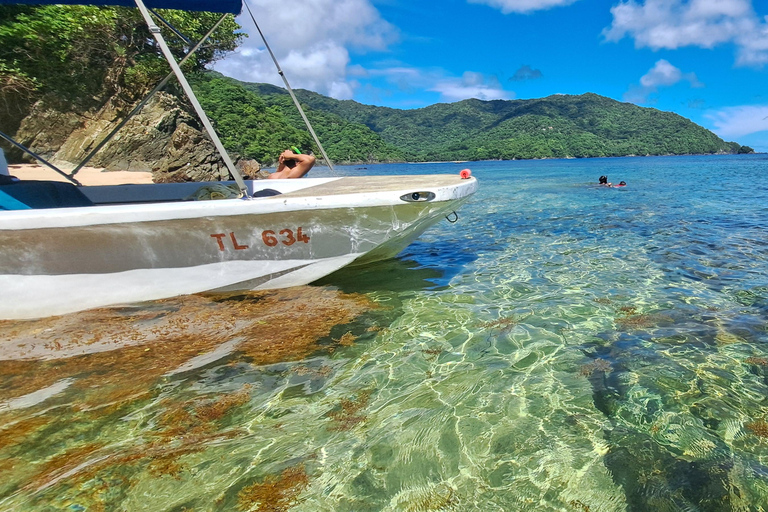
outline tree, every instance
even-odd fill
[[[63,101],[75,102],[118,94],[130,101],[144,94],[170,70],[137,9],[49,5],[40,7],[24,6],[0,6],[0,96],[22,89],[38,96],[51,92]],[[201,69],[238,45],[244,35],[237,32],[239,27],[230,15],[216,30],[208,44],[187,61],[185,69],[193,71]],[[160,9],[160,15],[193,41],[199,40],[221,15],[213,13],[195,13]],[[169,33],[167,40],[174,55],[179,59],[187,50],[188,43]]]

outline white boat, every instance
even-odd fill
[[[358,265],[393,257],[433,224],[450,215],[477,190],[476,178],[456,175],[430,175],[382,176],[245,181],[240,177],[203,114],[201,118],[235,180],[222,183],[242,192],[242,198],[201,201],[184,200],[205,184],[193,183],[84,187],[52,182],[22,182],[0,187],[0,237],[0,319],[22,319],[58,315],[96,307],[144,301],[200,292],[269,289],[307,284],[349,265]],[[150,7],[239,12],[240,1],[159,0],[146,2]],[[200,107],[169,51],[166,56],[195,107]],[[135,0],[161,47],[167,49],[142,0]],[[67,2],[103,5],[126,4],[122,0],[100,2]],[[59,2],[6,2],[1,3],[63,3]],[[278,195],[262,195],[267,188]]]

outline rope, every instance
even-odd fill
[[[291,97],[306,125],[332,173],[332,176],[335,171],[331,161],[325,151],[313,129],[304,111],[294,93],[286,77],[269,45],[254,16],[247,1],[243,0],[243,2],[272,59]]]

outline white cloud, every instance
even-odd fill
[[[702,87],[703,85],[698,80],[695,73],[687,73],[683,74],[680,69],[674,66],[664,59],[660,59],[648,73],[641,77],[640,82],[643,87],[654,88],[661,86],[671,86],[683,80],[688,80],[692,87]]]
[[[369,78],[381,78],[401,91],[428,91],[440,93],[440,102],[452,102],[472,98],[484,100],[505,99],[514,99],[515,92],[504,90],[497,77],[493,75],[487,76],[481,73],[467,71],[461,77],[451,76],[442,68],[415,68],[406,66],[396,62],[381,63],[380,67],[365,70],[365,76]]]
[[[712,48],[720,44],[731,43],[737,47],[737,65],[760,66],[768,62],[768,15],[761,19],[754,11],[751,0],[645,0],[641,2],[629,0],[612,7],[613,24],[602,32],[608,41],[617,41],[626,36],[634,38],[636,48],[648,47],[652,49],[675,49],[687,46],[696,46],[704,48]]]
[[[473,98],[484,100],[506,99],[510,99],[514,98],[514,93],[503,89],[495,77],[486,77],[480,73],[466,71],[461,78],[445,78],[440,80],[428,90],[441,93],[441,101],[450,102]]]
[[[469,3],[475,3],[484,4],[494,8],[500,9],[502,13],[507,14],[514,12],[517,13],[527,13],[539,10],[544,10],[561,6],[570,5],[578,0],[468,0]]]
[[[655,64],[646,74],[641,77],[639,85],[632,84],[627,92],[624,96],[624,100],[636,103],[648,103],[650,95],[658,92],[660,87],[670,87],[682,81],[688,81],[691,87],[695,88],[699,88],[704,86],[697,78],[694,72],[684,73],[678,68],[674,66],[664,59],[660,59]]]
[[[707,113],[706,117],[712,121],[715,127],[713,130],[719,136],[726,139],[732,139],[759,132],[768,130],[768,105],[754,105],[752,106],[744,106],[728,107],[720,110]]]
[[[249,4],[254,15],[292,87],[309,89],[341,99],[351,99],[356,82],[348,79],[349,51],[382,51],[397,38],[397,29],[384,20],[369,0],[282,0],[278,3],[271,0],[251,0]],[[237,20],[249,35],[239,49],[214,65],[214,69],[228,76],[245,81],[284,85],[246,9]]]

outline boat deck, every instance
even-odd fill
[[[436,187],[448,187],[457,185],[464,181],[457,173],[456,175],[431,175],[391,176],[364,176],[346,177],[326,183],[282,194],[280,197],[307,197],[337,195],[365,192],[369,193],[382,192],[415,191],[427,190]]]
[[[336,178],[275,180],[258,180],[246,182],[253,195],[265,189],[278,190],[280,198],[308,198],[338,196],[349,194],[392,192],[409,193],[455,187],[475,180],[466,180],[457,175],[439,174],[441,175],[406,175],[356,176]],[[234,182],[214,182],[155,184],[141,184],[81,187],[80,190],[94,203],[99,205],[168,202],[176,202],[183,201],[203,186],[222,185],[235,186]]]

